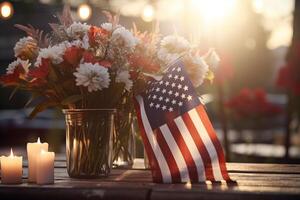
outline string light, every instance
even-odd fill
[[[144,21],[149,22],[150,22],[154,19],[155,11],[152,5],[149,4],[145,6],[142,13],[142,16],[141,16]]]
[[[0,18],[8,19],[9,18],[13,15],[13,5],[9,2],[2,2],[4,3],[0,4]]]
[[[89,19],[91,17],[92,11],[91,7],[87,4],[81,4],[78,8],[77,12],[79,17],[80,17],[81,20],[85,21]]]

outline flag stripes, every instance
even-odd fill
[[[206,180],[217,181],[224,180],[229,181],[230,179],[226,169],[225,160],[221,145],[210,122],[202,104],[184,114],[174,119],[169,121],[165,124],[154,130],[152,129],[145,111],[143,98],[137,95],[135,105],[143,140],[151,168],[154,182],[161,182],[165,183],[178,182],[201,182]]]

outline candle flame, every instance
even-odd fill
[[[13,151],[11,147],[11,150],[10,157],[14,157]]]
[[[40,137],[38,137],[37,142],[38,144],[42,143],[40,141]]]

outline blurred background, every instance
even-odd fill
[[[9,0],[0,2],[0,73],[4,74],[8,64],[13,61],[13,47],[20,37],[25,36],[23,32],[16,29],[13,24],[30,24],[43,30],[50,31],[48,23],[57,21],[55,15],[62,10],[64,4],[70,4],[74,19],[96,25],[100,25],[105,19],[101,11],[106,10],[121,13],[120,23],[129,28],[135,23],[141,31],[152,31],[158,21],[160,25],[160,31],[162,35],[176,33],[187,38],[192,42],[199,45],[204,51],[213,46],[221,58],[221,62],[215,74],[214,84],[206,84],[198,90],[203,96],[210,117],[226,152],[227,160],[234,162],[261,162],[300,163],[300,133],[299,128],[300,104],[300,1],[289,0],[148,0]],[[9,148],[13,146],[17,153],[24,154],[26,143],[36,141],[37,137],[41,137],[42,141],[47,141],[55,152],[64,154],[65,132],[64,118],[60,110],[48,110],[40,114],[33,120],[28,119],[31,108],[23,108],[29,95],[23,92],[17,92],[16,96],[9,100],[12,90],[5,88],[0,88],[0,152],[9,152]],[[143,157],[143,150],[137,133],[137,157]]]

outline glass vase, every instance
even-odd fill
[[[67,109],[62,111],[65,115],[66,125],[66,146],[67,168],[69,176],[75,178],[98,178],[107,176],[110,172],[112,165],[113,141],[113,135],[115,128],[115,109]]]
[[[133,126],[133,112],[127,112],[123,110],[118,110],[117,114],[116,119],[119,123],[116,123],[116,130],[114,140],[114,159],[113,157],[115,167],[130,168],[133,164],[134,159],[135,155],[135,130]]]

